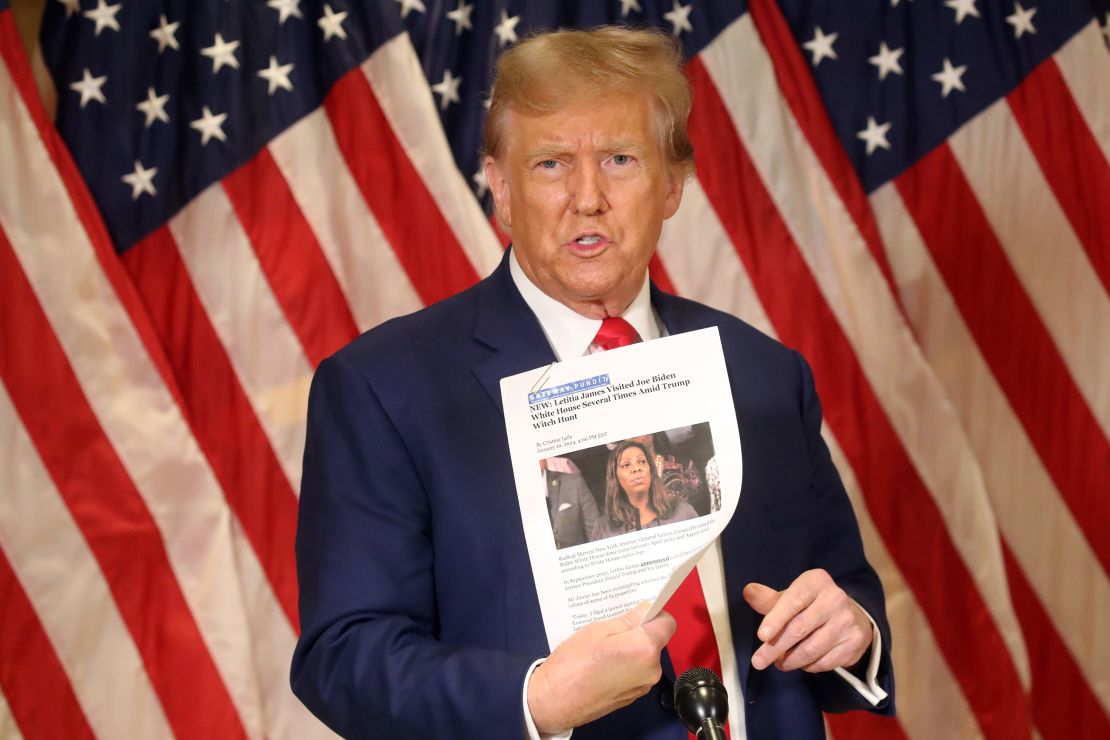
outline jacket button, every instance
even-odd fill
[[[673,687],[667,682],[663,682],[658,689],[657,698],[660,706],[665,712],[675,713],[673,693]]]

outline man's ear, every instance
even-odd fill
[[[488,186],[493,200],[494,214],[502,230],[511,235],[511,212],[508,183],[502,164],[493,157],[487,155],[484,160],[483,165]]]
[[[684,189],[686,178],[686,172],[684,168],[678,165],[672,165],[668,167],[668,190],[666,195],[663,220],[668,219],[676,213],[680,205]]]

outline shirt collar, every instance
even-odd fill
[[[602,320],[588,318],[574,311],[545,293],[528,278],[519,264],[514,253],[510,261],[510,274],[518,290],[539,321],[541,327],[557,358],[561,360],[585,355],[601,324]],[[649,281],[645,272],[641,287],[633,301],[622,315],[636,330],[645,342],[660,337],[659,325],[651,308]]]

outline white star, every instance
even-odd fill
[[[520,20],[520,16],[515,16],[509,17],[504,9],[501,12],[501,20],[494,30],[499,39],[499,46],[503,49],[506,45],[517,42],[517,35],[514,29]]]
[[[812,63],[815,68],[825,58],[836,60],[838,58],[833,46],[838,37],[839,33],[834,33],[826,35],[818,25],[813,39],[802,45],[813,54]]]
[[[874,56],[870,57],[868,61],[877,67],[880,78],[880,80],[884,80],[888,73],[892,72],[899,75],[903,75],[903,71],[900,65],[899,59],[904,52],[904,48],[890,49],[885,42],[881,42],[879,52]]]
[[[867,127],[863,130],[857,133],[857,138],[866,142],[866,153],[869,157],[877,148],[881,148],[889,150],[891,147],[887,139],[887,133],[891,127],[891,123],[878,124],[873,117],[869,116]]]
[[[157,120],[167,123],[171,120],[165,110],[165,106],[171,96],[167,94],[159,96],[153,87],[149,87],[147,99],[137,104],[136,108],[146,116],[145,125],[148,129]]]
[[[942,97],[946,98],[953,89],[963,92],[967,91],[962,80],[962,75],[967,71],[967,65],[962,65],[954,68],[948,58],[944,58],[944,69],[930,77],[942,85]]]
[[[347,36],[346,32],[342,25],[348,15],[347,11],[334,12],[329,4],[324,4],[324,16],[319,19],[317,23],[324,33],[324,41],[327,42],[333,37],[338,37],[342,40],[346,40]]]
[[[216,138],[223,142],[226,142],[226,136],[222,129],[222,125],[227,118],[227,114],[225,113],[214,115],[207,106],[204,106],[202,117],[191,122],[190,127],[201,133],[202,138],[201,143],[205,146],[211,138]]]
[[[279,13],[279,25],[283,25],[289,17],[304,18],[299,8],[300,0],[268,0],[267,6],[275,10]]]
[[[961,23],[963,19],[969,15],[980,18],[980,14],[975,5],[976,0],[946,0],[945,5],[956,12],[956,24]]]
[[[225,42],[220,33],[216,33],[213,45],[201,49],[201,54],[212,59],[213,63],[213,74],[218,73],[221,68],[226,65],[236,69],[240,67],[234,52],[240,44],[239,40]]]
[[[161,15],[158,28],[153,29],[150,33],[150,37],[157,41],[159,46],[159,53],[163,53],[166,48],[171,48],[175,50],[179,50],[179,45],[174,35],[180,24],[179,22],[170,23],[165,15]]]
[[[420,13],[425,13],[425,7],[422,0],[396,0],[401,6],[401,17],[405,18],[413,9]]]
[[[488,182],[484,168],[480,166],[477,172],[472,175],[472,180],[475,184],[477,192],[477,196],[482,199],[489,189]]]
[[[638,0],[621,0],[621,16],[626,18],[630,11],[643,12]]]
[[[66,13],[66,17],[67,19],[76,13],[80,11],[80,0],[58,0],[59,3],[64,6]]]
[[[1015,39],[1019,39],[1026,32],[1031,34],[1035,34],[1036,30],[1032,22],[1033,15],[1037,12],[1037,8],[1024,9],[1020,2],[1015,2],[1014,14],[1006,17],[1006,21],[1011,24],[1014,28]]]
[[[268,95],[272,96],[279,87],[289,91],[293,91],[293,86],[289,78],[290,72],[294,69],[294,65],[290,63],[282,65],[278,65],[275,55],[271,55],[268,68],[259,71],[257,74],[268,82]]]
[[[460,103],[459,88],[463,77],[455,78],[451,73],[450,69],[446,69],[442,81],[431,87],[432,90],[441,96],[441,101],[440,106],[441,110],[445,110],[451,102]]]
[[[124,183],[131,186],[132,190],[132,201],[137,200],[144,192],[152,196],[157,196],[157,191],[153,184],[153,177],[158,173],[158,168],[153,167],[148,169],[143,167],[140,161],[136,159],[135,164],[135,168],[133,172],[125,175],[121,178]]]
[[[95,22],[95,35],[99,36],[101,32],[105,27],[120,32],[120,26],[118,21],[115,16],[118,14],[122,5],[118,3],[109,7],[104,0],[98,0],[97,8],[87,11],[82,14]]]
[[[464,29],[472,29],[472,23],[470,17],[474,7],[473,3],[467,4],[464,0],[460,0],[458,7],[454,10],[447,13],[446,16],[455,23],[455,35],[459,37]]]
[[[83,79],[70,85],[71,89],[79,93],[81,97],[80,106],[83,109],[90,100],[95,100],[102,104],[106,104],[106,99],[101,89],[107,80],[107,76],[93,77],[87,67],[83,71]]]
[[[663,17],[673,26],[672,35],[677,37],[684,31],[692,32],[693,28],[689,20],[689,16],[692,10],[692,4],[684,6],[679,4],[679,0],[673,0],[672,10],[663,14]]]

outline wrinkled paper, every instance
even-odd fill
[[[584,625],[619,615],[644,600],[653,603],[644,621],[656,615],[732,518],[739,498],[742,478],[742,455],[734,407],[718,331],[708,328],[557,363],[503,379],[501,385],[507,431],[524,531],[549,645],[552,649]],[[670,518],[657,517],[653,525],[624,533],[607,515],[607,501],[624,499],[610,449],[632,437],[653,440],[655,453],[650,463],[673,508]],[[562,477],[563,488],[577,492],[577,498],[558,502],[556,476],[582,476],[572,482]],[[583,492],[587,487],[597,506],[593,528],[584,526],[592,512]],[[583,534],[558,548],[555,533],[559,530]]]

